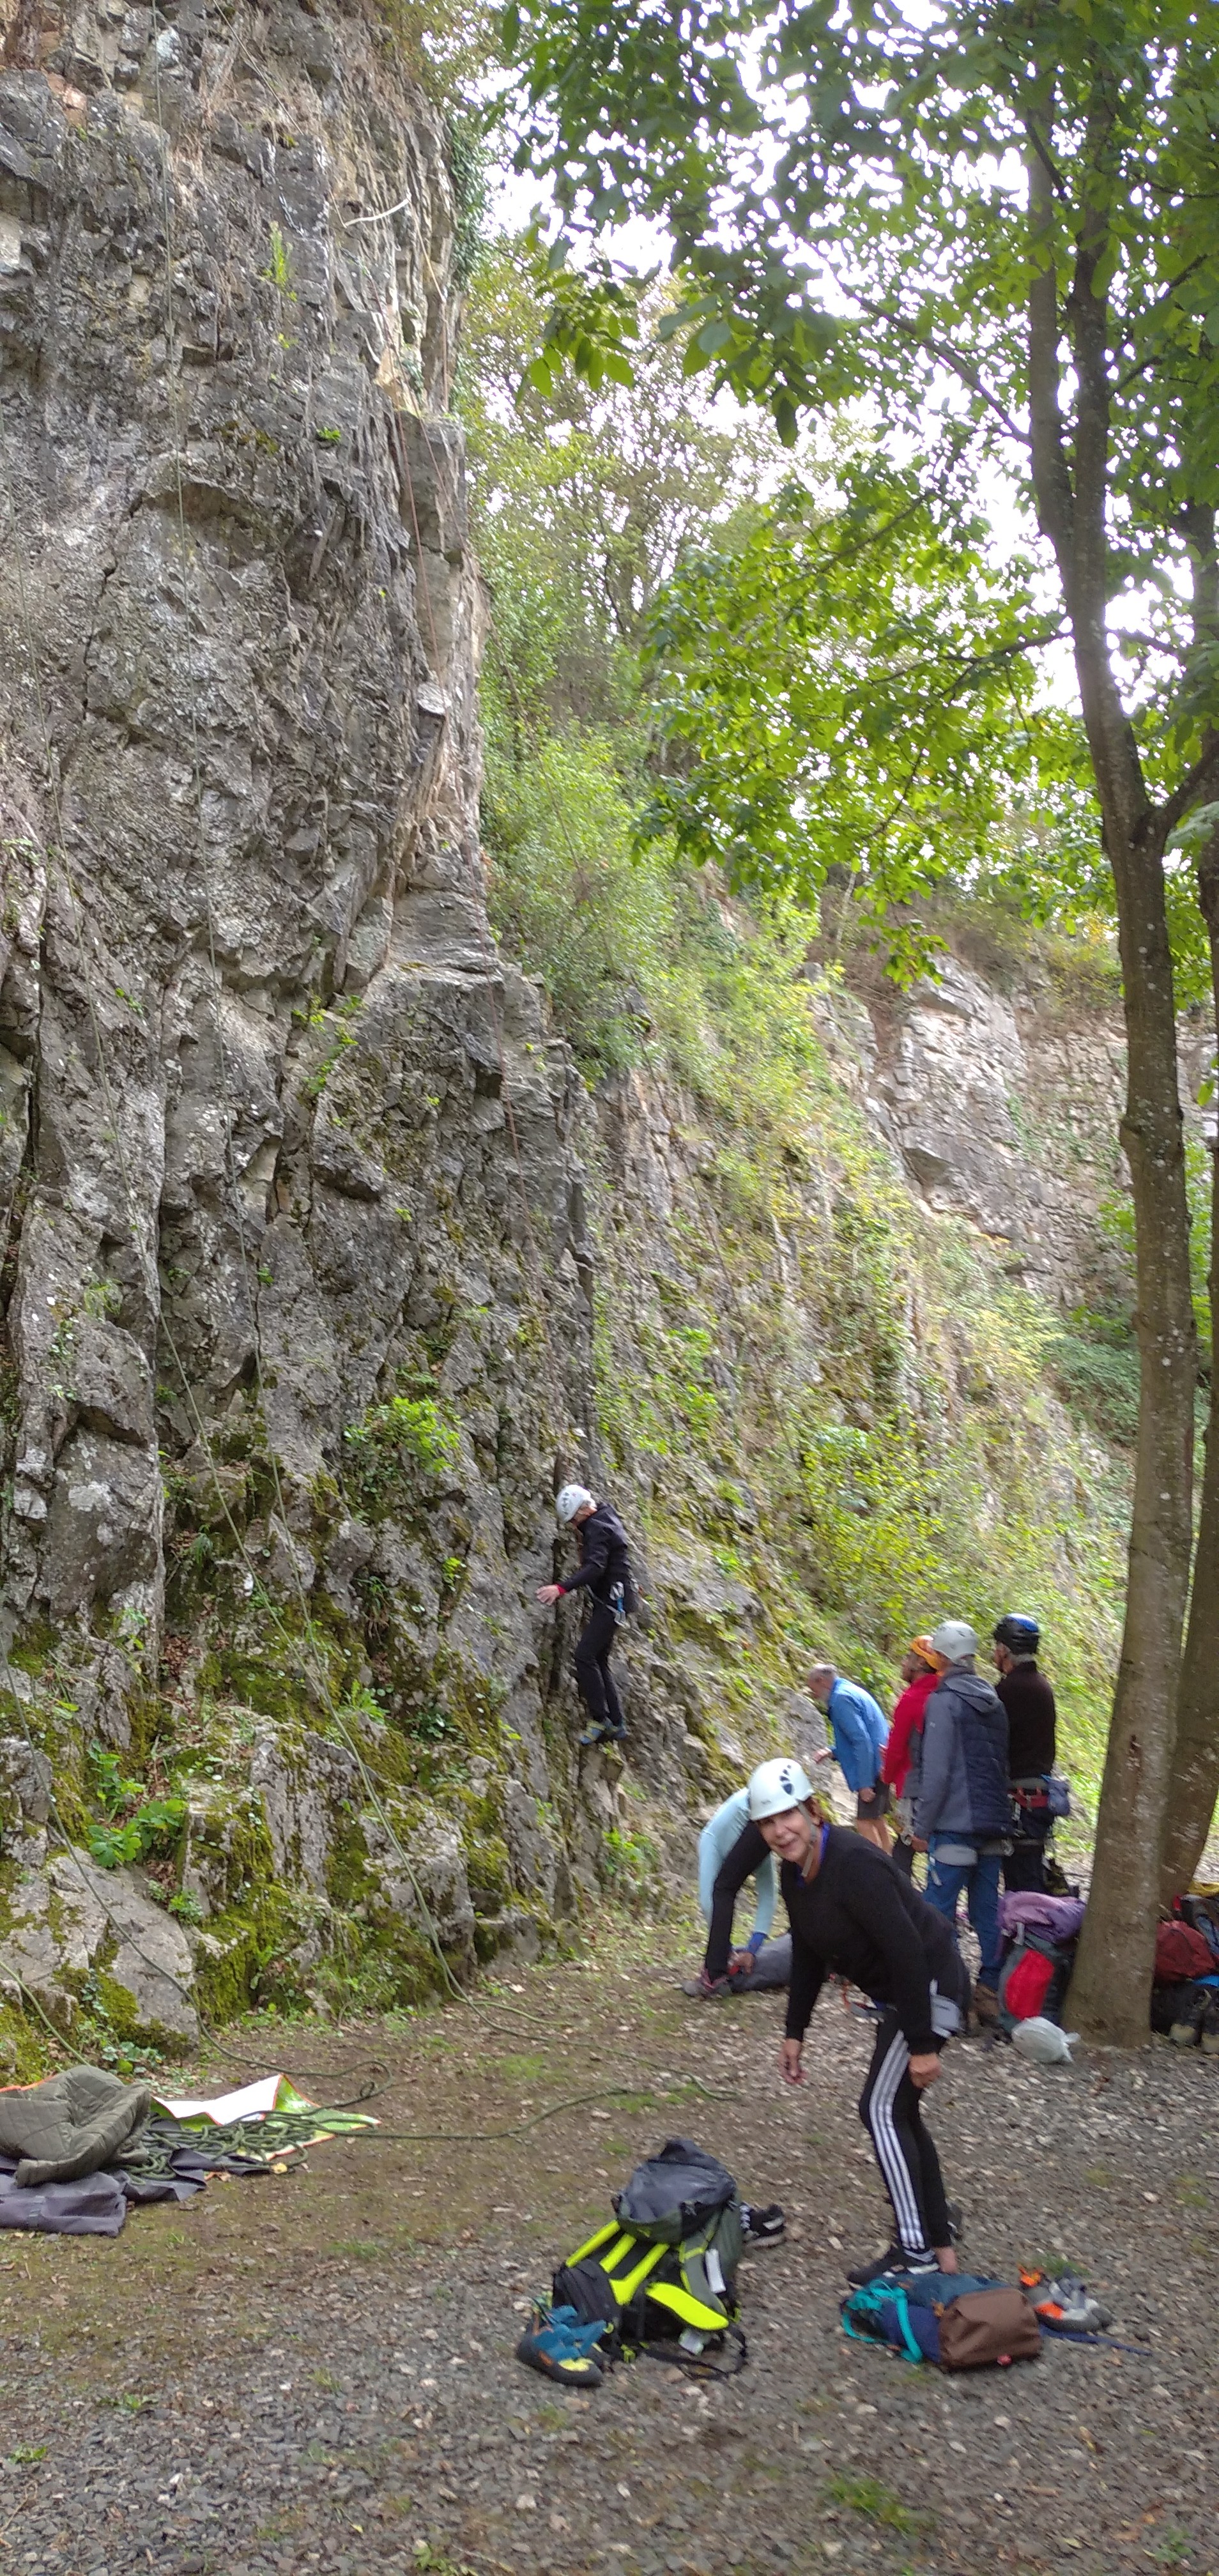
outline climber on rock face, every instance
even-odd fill
[[[591,1722],[579,1740],[585,1746],[625,1740],[626,1728],[609,1661],[620,1628],[637,1605],[626,1532],[615,1510],[580,1484],[564,1484],[555,1501],[560,1524],[578,1530],[581,1562],[575,1574],[537,1589],[538,1602],[548,1606],[579,1590],[589,1594],[589,1608],[575,1657],[577,1685]]]

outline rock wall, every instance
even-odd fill
[[[573,1141],[579,1090],[526,982],[491,949],[477,833],[479,588],[468,550],[462,443],[447,409],[460,304],[454,183],[441,112],[405,74],[384,24],[358,9],[20,4],[0,76],[0,729],[4,894],[0,948],[0,1241],[4,1245],[4,1626],[10,1740],[50,1759],[56,1792],[9,1765],[0,1974],[120,2031],[189,2035],[193,1979],[210,2008],[307,1991],[321,1963],[377,2000],[428,1982],[438,1935],[453,1972],[563,1916],[611,1809],[602,1783],[575,1800],[570,1695],[531,1589],[553,1571],[553,1474],[578,1462],[590,1370],[589,1256]],[[185,1802],[181,1832],[138,1820],[158,1795]],[[128,1835],[111,1870],[81,1856],[109,1828]]]

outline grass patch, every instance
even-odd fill
[[[856,2477],[843,2473],[837,2473],[827,2481],[822,2491],[823,2502],[845,2506],[896,2532],[911,2535],[927,2530],[935,2517],[906,2508],[896,2493],[874,2477]]]

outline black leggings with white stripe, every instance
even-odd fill
[[[922,2121],[922,2097],[909,2076],[910,2052],[895,2012],[886,2009],[878,2026],[874,2052],[859,2104],[859,2114],[869,2132],[896,2223],[896,2240],[910,2256],[949,2244],[949,2223],[939,2158],[932,2138]]]

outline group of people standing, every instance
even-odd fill
[[[835,1976],[866,1995],[876,2021],[875,2043],[859,2106],[893,2210],[894,2240],[881,2256],[847,2274],[853,2284],[908,2271],[957,2271],[954,2231],[936,2147],[921,2114],[947,2042],[967,2026],[971,2005],[982,2023],[998,2019],[1000,1880],[1023,1891],[1044,1889],[1056,1743],[1055,1695],[1038,1665],[1038,1622],[1009,1612],[993,1630],[994,1685],[977,1670],[979,1639],[970,1624],[953,1618],[912,1639],[901,1664],[903,1687],[889,1723],[873,1694],[821,1661],[809,1673],[809,1690],[827,1717],[830,1741],[812,1757],[812,1766],[836,1758],[857,1805],[853,1829],[834,1824],[797,1757],[766,1761],[713,1815],[700,1841],[700,1898],[710,1929],[700,1977],[688,1991],[711,2000],[759,1982],[788,1985],[788,2005],[779,2065],[785,2083],[802,2085],[805,2033],[823,1983]],[[558,1518],[580,1541],[579,1569],[537,1590],[545,1607],[583,1590],[590,1606],[576,1656],[577,1682],[590,1719],[581,1744],[622,1741],[626,1729],[609,1662],[618,1632],[634,1602],[627,1534],[612,1508],[582,1485],[568,1484],[557,1495]],[[735,1900],[751,1875],[757,1886],[756,1920],[745,1945],[733,1949]],[[961,1894],[979,1944],[980,1966],[973,1988],[956,1939]],[[790,1926],[790,1943],[769,1941],[780,1890]],[[915,1885],[915,1860],[926,1853],[925,1890]]]
[[[824,1662],[812,1668],[808,1688],[827,1716],[831,1741],[812,1761],[837,1759],[857,1803],[854,1829],[831,1823],[802,1764],[793,1757],[763,1764],[710,1821],[700,1844],[700,1888],[710,1936],[695,1993],[708,1999],[741,1991],[756,1978],[773,1918],[775,1860],[791,1930],[788,2006],[780,2063],[785,2082],[802,2083],[804,2037],[819,1991],[829,1975],[857,1986],[869,1999],[878,2027],[859,2107],[893,2211],[894,2241],[879,2258],[848,2273],[853,2284],[904,2271],[958,2269],[939,2158],[921,2112],[947,2040],[966,2028],[971,2006],[983,2024],[998,2019],[1000,1879],[1024,1889],[1044,1886],[1045,1848],[1053,1817],[1049,1782],[1057,1748],[1054,1692],[1038,1666],[1038,1623],[1012,1612],[994,1630],[995,1686],[977,1672],[978,1635],[956,1619],[912,1640],[902,1664],[903,1691],[888,1726],[875,1697]],[[750,1875],[758,1882],[758,1916],[746,1947],[732,1949],[734,1903]],[[981,1955],[973,1990],[957,1941],[956,1917],[963,1892]],[[927,1853],[925,1891],[914,1884],[915,1855]]]

